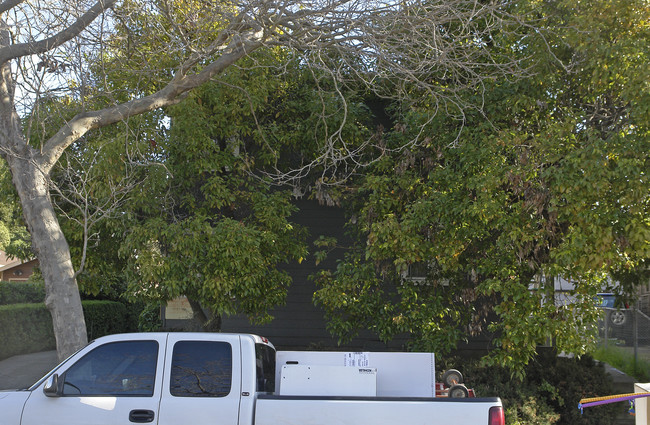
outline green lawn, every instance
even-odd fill
[[[646,348],[642,348],[638,350],[636,363],[634,356],[634,349],[631,347],[622,347],[610,344],[606,347],[601,345],[597,349],[593,354],[594,359],[601,361],[610,365],[630,376],[635,378],[640,382],[650,382],[650,351]]]

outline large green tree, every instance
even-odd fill
[[[280,51],[265,50],[244,61],[244,66],[256,63],[256,70],[232,69],[217,81],[203,86],[178,105],[165,111],[170,126],[166,134],[152,140],[150,149],[158,155],[160,164],[150,166],[149,183],[140,190],[139,197],[127,205],[131,219],[120,252],[128,266],[130,292],[143,299],[164,302],[181,295],[187,296],[198,320],[208,329],[219,329],[222,314],[244,313],[257,322],[270,319],[268,309],[284,302],[291,278],[278,267],[290,261],[301,261],[307,255],[303,230],[289,220],[294,209],[290,203],[292,192],[278,188],[253,173],[276,164],[283,150],[291,148],[297,152],[295,135],[278,130],[278,121],[288,121],[286,102],[295,101],[299,94],[291,80],[292,73],[283,78],[271,78],[273,68],[286,63]],[[293,115],[301,113],[293,108]]]
[[[355,334],[359,327],[370,327],[386,340],[402,332],[412,335],[414,347],[444,352],[454,348],[459,340],[488,327],[497,337],[493,359],[520,369],[534,354],[537,346],[551,341],[559,351],[583,354],[592,341],[597,313],[593,296],[604,286],[606,276],[644,268],[650,255],[648,156],[650,149],[650,90],[648,86],[650,46],[649,10],[645,1],[566,1],[550,3],[529,2],[547,30],[531,32],[529,38],[513,40],[512,46],[530,66],[531,77],[521,81],[495,81],[484,84],[483,90],[464,94],[467,103],[485,103],[481,112],[448,108],[449,116],[440,114],[419,133],[430,115],[426,103],[397,117],[398,124],[384,137],[397,146],[421,133],[419,145],[384,159],[368,173],[353,199],[357,200],[354,220],[359,223],[359,246],[333,274],[322,274],[316,300],[329,313],[332,330],[345,338]],[[576,286],[568,299],[555,300],[553,278],[557,276],[570,280]],[[406,278],[413,268],[426,269],[427,281]],[[452,119],[464,113],[462,129]]]
[[[238,61],[264,46],[282,47],[301,54],[304,62],[328,72],[332,81],[343,84],[345,75],[354,75],[375,88],[375,82],[396,81],[395,89],[405,88],[401,82],[416,84],[431,94],[448,98],[461,85],[479,85],[483,78],[517,70],[516,62],[503,66],[484,54],[485,46],[474,40],[509,22],[518,23],[501,2],[480,4],[472,0],[390,3],[334,1],[303,2],[254,0],[237,3],[184,0],[109,0],[92,3],[74,0],[58,0],[45,4],[19,0],[0,4],[0,153],[8,164],[46,285],[46,303],[52,315],[59,356],[63,359],[87,342],[84,322],[71,251],[53,206],[50,190],[52,172],[65,153],[83,149],[84,142],[93,132],[179,102],[191,91],[236,65]],[[39,116],[35,110],[44,98],[68,99],[77,107],[73,114],[47,138],[34,140],[23,118]],[[322,143],[320,153],[312,163],[329,163],[329,170],[340,171],[344,162],[354,164],[356,151],[349,151],[336,129]],[[444,84],[427,80],[420,71],[433,68],[450,71]],[[129,81],[142,83],[136,86],[119,84],[104,71],[115,73],[118,68]],[[340,67],[328,68],[327,51],[340,58]],[[406,50],[421,51],[423,47],[432,48],[429,55],[408,55]],[[479,62],[485,65],[479,73],[465,73]],[[395,96],[410,97],[409,91],[394,91]]]
[[[222,314],[244,313],[257,322],[269,319],[268,310],[284,301],[291,278],[277,267],[289,261],[301,261],[307,254],[302,230],[288,219],[294,208],[290,205],[291,196],[309,191],[318,181],[318,173],[305,174],[299,180],[291,176],[292,185],[287,188],[267,176],[279,169],[298,170],[317,155],[318,140],[327,137],[327,127],[337,128],[348,146],[358,147],[369,137],[363,126],[370,118],[369,110],[352,92],[333,89],[326,76],[311,69],[284,49],[261,49],[214,81],[197,89],[179,104],[164,109],[164,116],[152,114],[132,119],[97,138],[87,139],[82,149],[64,157],[53,174],[56,190],[53,197],[60,209],[63,229],[71,242],[73,259],[80,266],[79,282],[83,291],[111,293],[122,290],[127,297],[157,304],[182,295],[187,296],[198,320],[206,329],[219,329]],[[110,74],[113,83],[127,86],[134,83],[121,72]],[[114,138],[121,143],[106,143],[107,138]],[[282,74],[274,75],[281,66]],[[125,291],[122,282],[129,282]]]

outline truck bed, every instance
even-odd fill
[[[369,397],[305,396],[285,396],[260,394],[256,404],[255,425],[396,425],[454,425],[462,419],[462,423],[473,424],[486,424],[490,408],[502,405],[499,398],[464,398],[460,399],[438,398]]]

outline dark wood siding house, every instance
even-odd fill
[[[317,249],[312,243],[321,236],[334,237],[344,246],[348,241],[344,228],[346,219],[342,208],[322,206],[317,201],[297,200],[295,204],[299,210],[292,216],[292,221],[305,227],[309,233],[307,241],[311,255],[302,262],[285,265],[284,269],[291,275],[293,283],[289,289],[286,304],[275,309],[271,313],[274,317],[273,322],[263,325],[252,325],[245,316],[227,316],[223,318],[222,332],[251,333],[267,337],[280,349],[286,350],[315,349],[329,349],[363,351],[402,350],[406,340],[395,340],[386,346],[368,331],[345,346],[338,346],[337,339],[330,334],[326,327],[324,312],[311,301],[317,285],[308,277],[322,269],[334,269],[338,259],[343,258],[343,249],[337,249],[330,253],[326,259],[317,265],[313,254]],[[188,306],[177,300],[167,305],[167,309],[162,312],[165,317],[165,328],[187,328],[190,324],[191,312]]]
[[[253,333],[267,337],[279,348],[285,350],[304,349],[308,347],[315,349],[342,349],[372,351],[401,349],[405,341],[401,340],[392,342],[388,345],[384,344],[368,331],[345,346],[338,347],[336,338],[327,331],[323,311],[313,303],[312,298],[317,285],[308,277],[321,269],[336,269],[336,260],[343,257],[343,249],[331,251],[326,260],[316,265],[313,254],[300,264],[294,263],[284,267],[292,277],[293,282],[288,292],[286,305],[276,308],[272,313],[274,319],[271,323],[263,325],[251,325],[244,316],[224,317],[222,328],[224,332],[232,332]],[[296,223],[306,227],[309,233],[308,240],[310,254],[317,250],[311,243],[321,236],[333,237],[344,243],[348,241],[344,228],[346,220],[343,210],[339,208],[323,206],[315,201],[299,200],[294,203],[300,209],[291,219]]]
[[[322,206],[317,201],[299,200],[294,203],[299,209],[291,220],[305,227],[309,233],[308,240],[311,256],[299,264],[295,263],[285,266],[294,281],[289,289],[286,304],[275,309],[271,313],[274,317],[273,321],[264,325],[252,325],[245,316],[223,317],[222,332],[251,333],[266,337],[278,348],[284,350],[301,350],[305,349],[359,351],[404,351],[408,341],[406,337],[394,339],[387,344],[380,341],[377,336],[369,331],[363,332],[348,344],[338,346],[337,338],[332,336],[327,329],[323,311],[313,303],[312,298],[317,288],[315,282],[308,277],[321,269],[336,269],[337,260],[343,257],[343,248],[330,253],[326,260],[316,265],[313,252],[317,250],[312,243],[321,236],[334,237],[344,246],[350,243],[345,231],[346,218],[344,212],[341,208]],[[459,350],[487,350],[490,345],[490,336],[472,337],[468,344],[459,344]],[[166,320],[167,327],[176,328],[183,327],[182,321],[174,320]],[[185,312],[180,312],[179,317],[191,318],[191,312],[187,306]],[[169,307],[180,311],[176,305]]]

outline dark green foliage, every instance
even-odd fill
[[[139,331],[146,332],[150,332],[157,331],[161,330],[163,324],[161,318],[161,303],[148,303],[142,308],[138,317],[138,321],[137,326]]]
[[[394,116],[395,126],[381,135],[388,148],[396,150],[368,169],[348,204],[356,205],[351,214],[358,238],[335,272],[326,271],[317,278],[321,287],[314,296],[328,317],[331,330],[344,341],[368,326],[384,340],[405,333],[413,337],[413,349],[450,353],[459,340],[487,330],[495,334],[492,363],[510,366],[521,375],[538,347],[550,339],[560,351],[581,355],[593,347],[595,324],[600,317],[592,299],[606,284],[608,276],[623,280],[622,292],[635,293],[633,286],[642,282],[650,251],[648,180],[650,141],[650,92],[648,88],[648,7],[643,1],[568,0],[555,2],[530,2],[549,38],[512,39],[513,50],[521,52],[523,62],[532,58],[530,79],[486,81],[481,92],[463,94],[465,102],[483,106],[480,110],[443,108],[435,101],[430,108],[412,108]],[[572,281],[569,303],[554,303],[553,275]],[[423,268],[427,279],[409,279],[411,268]],[[409,149],[397,149],[412,140],[420,140]],[[558,59],[573,63],[571,67],[559,66]]]
[[[279,189],[251,173],[262,169],[271,171],[285,161],[304,161],[303,156],[315,149],[308,141],[324,139],[318,120],[309,121],[312,109],[321,110],[322,106],[312,86],[297,83],[307,78],[296,62],[287,68],[293,78],[272,78],[267,74],[282,58],[270,51],[256,56],[258,63],[269,63],[269,67],[255,67],[254,71],[232,70],[219,82],[210,83],[196,90],[182,103],[165,111],[171,119],[171,127],[157,138],[150,150],[164,160],[165,168],[151,167],[148,181],[139,188],[141,194],[126,205],[131,211],[123,216],[126,232],[122,243],[109,245],[119,248],[130,286],[126,291],[142,301],[156,303],[184,295],[194,300],[215,317],[234,314],[246,314],[252,322],[263,323],[273,319],[269,312],[273,307],[284,304],[291,277],[277,267],[285,263],[302,262],[307,255],[304,229],[292,222],[291,192]],[[244,90],[231,90],[235,86],[243,86]],[[335,107],[328,114],[337,116]],[[355,126],[345,130],[354,133]]]
[[[24,304],[0,305],[0,342],[0,359],[4,359],[15,355],[55,349],[55,342],[52,324],[51,316],[44,304],[35,304]]]
[[[53,331],[51,315],[43,303],[31,303],[27,304],[0,305],[0,355],[0,360],[16,355],[55,349],[56,345]],[[122,303],[111,301],[82,301],[89,340],[110,334],[129,332],[137,330],[137,319],[139,312],[129,306]]]
[[[0,160],[0,192],[3,200],[0,206],[0,249],[10,256],[16,258],[25,260],[33,258],[33,253],[31,247],[30,236],[23,221],[22,212],[16,190],[13,186],[11,173],[8,166],[4,160]]]
[[[501,396],[506,412],[506,424],[530,425],[534,424],[577,425],[601,425],[614,424],[616,416],[625,414],[629,406],[625,402],[588,408],[581,414],[578,408],[579,401],[583,398],[612,395],[620,392],[615,389],[603,366],[587,355],[579,359],[575,358],[558,357],[552,349],[540,353],[526,365],[526,378],[522,382],[513,378],[511,369],[502,367],[483,366],[477,361],[463,363],[462,370],[467,388],[474,388],[479,397],[490,396]],[[459,367],[457,362],[449,366]]]
[[[110,301],[83,301],[82,304],[87,327],[88,339],[91,340],[105,335],[128,332],[137,330],[137,316],[131,314],[127,305],[118,302]]]
[[[43,283],[23,282],[0,282],[0,305],[4,305],[26,303],[40,303],[44,302],[45,296],[45,292]]]

